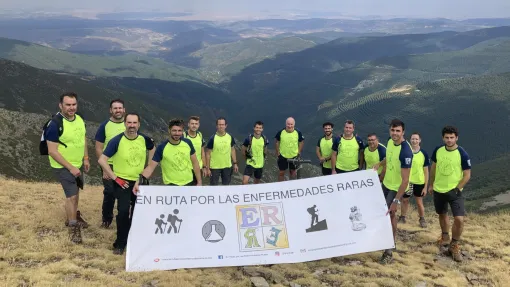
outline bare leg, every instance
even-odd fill
[[[425,211],[422,197],[415,197],[416,202],[419,216],[421,217],[425,217],[424,216]]]
[[[261,179],[256,179],[255,177],[254,182],[254,184],[260,184],[261,183]]]
[[[69,221],[69,222],[78,220],[77,219],[77,212],[78,206],[79,192],[78,194],[65,199],[65,206],[67,218]]]
[[[297,174],[296,170],[290,170],[289,173],[289,179],[295,179],[297,178]]]
[[[249,181],[250,177],[246,175],[244,175],[243,178],[242,184],[245,185],[249,183]]]
[[[462,216],[455,216],[454,218],[454,222],[452,228],[452,239],[459,240],[462,234],[464,225],[464,217]]]
[[[449,218],[447,213],[443,214],[439,214],[439,220],[441,229],[443,233],[448,233],[449,231]]]
[[[285,171],[279,171],[278,178],[278,180],[279,182],[284,181],[285,177],[284,179],[285,175]]]
[[[401,208],[401,212],[400,216],[404,216],[405,217],[407,213],[409,206],[409,198],[403,198],[402,201]]]

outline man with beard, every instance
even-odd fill
[[[331,159],[332,149],[334,139],[333,132],[334,124],[330,122],[327,122],[322,125],[323,127],[324,135],[318,140],[316,148],[316,154],[322,166],[322,175],[332,175]]]
[[[448,204],[454,217],[454,222],[452,228],[452,238],[447,251],[452,256],[455,261],[462,261],[459,243],[464,226],[464,217],[465,215],[463,190],[465,186],[471,178],[471,164],[469,155],[462,147],[457,144],[458,138],[458,131],[456,127],[450,126],[445,126],[442,131],[444,145],[439,146],[434,150],[431,158],[432,164],[430,175],[430,183],[428,189],[429,193],[433,193],[435,210],[439,217],[439,221],[442,232],[441,236],[438,241],[441,248],[448,246],[449,236],[449,231]]]
[[[196,116],[190,116],[188,123],[188,130],[184,133],[184,137],[190,140],[194,146],[195,152],[196,157],[199,163],[200,168],[202,172],[201,176],[205,176],[206,171],[206,167],[204,163],[206,159],[205,154],[204,145],[205,147],[205,141],[202,134],[199,130],[200,124],[200,117]],[[193,178],[194,178],[193,182],[197,184],[197,179],[195,174],[192,170]]]
[[[63,188],[66,197],[65,204],[66,215],[67,217],[66,224],[69,228],[70,238],[73,243],[82,243],[81,228],[88,225],[81,217],[78,210],[79,194],[79,187],[83,188],[83,171],[88,173],[90,166],[86,141],[86,128],[84,120],[77,112],[78,106],[76,93],[69,92],[61,95],[59,104],[60,112],[54,116],[48,124],[44,134],[48,150],[48,154],[50,165]],[[60,130],[63,134],[58,134]]]
[[[269,143],[265,136],[262,134],[263,130],[263,122],[257,121],[254,125],[254,133],[249,135],[243,142],[242,151],[246,161],[246,165],[243,177],[243,181],[242,184],[248,184],[249,180],[252,175],[254,176],[254,184],[259,184],[261,181],[265,159],[267,152],[267,146]]]
[[[110,102],[110,118],[101,124],[98,129],[95,136],[95,149],[97,158],[99,158],[112,138],[125,131],[124,117],[125,111],[123,99],[115,99]],[[111,225],[113,218],[113,211],[115,203],[115,198],[113,194],[113,182],[104,170],[102,170],[102,179],[104,188],[103,192],[102,217],[102,223],[100,227],[107,228]],[[113,170],[113,159],[109,158],[108,163]]]
[[[232,165],[236,174],[238,171],[238,165],[236,160],[235,141],[233,137],[228,133],[226,132],[227,122],[224,117],[219,117],[216,121],[217,132],[209,139],[207,144],[206,161],[207,173],[210,177],[210,186],[219,185],[219,179],[221,176],[222,185],[229,185],[231,181],[232,171]]]
[[[364,149],[364,156],[366,165],[366,169],[372,169],[374,165],[382,161],[386,156],[386,148],[383,144],[379,143],[377,135],[374,133],[370,133],[367,137],[368,146]],[[386,166],[380,166],[378,170],[377,170],[379,177],[380,182],[382,182],[384,178],[386,170]]]
[[[276,139],[275,146],[278,167],[279,169],[278,180],[279,182],[284,181],[285,175],[285,171],[289,168],[289,179],[296,179],[297,175],[296,169],[296,165],[293,163],[289,163],[287,159],[299,158],[302,152],[304,144],[304,137],[300,130],[295,128],[295,122],[294,118],[290,117],[286,119],[286,126],[276,134],[275,139]]]
[[[361,138],[354,135],[354,130],[355,126],[353,120],[347,120],[344,125],[344,132],[339,138],[335,139],[332,149],[331,162],[335,163],[335,167],[332,171],[332,174],[343,173],[357,171],[364,165],[364,144]]]
[[[183,120],[179,119],[172,119],[169,123],[169,139],[159,144],[151,161],[141,174],[146,179],[150,178],[158,164],[161,164],[161,170],[164,185],[179,186],[183,186],[202,185],[202,179],[200,175],[200,168],[196,152],[192,143],[189,139],[182,137],[184,125]],[[139,190],[139,184],[141,184],[138,179],[133,189],[135,195]]]
[[[397,119],[393,119],[390,124],[390,134],[391,138],[387,144],[387,149],[386,158],[374,165],[373,169],[378,170],[381,164],[386,167],[386,173],[383,181],[382,188],[386,199],[386,203],[389,208],[388,212],[390,215],[394,239],[396,241],[397,223],[396,213],[397,209],[397,205],[400,205],[402,197],[409,187],[409,182],[410,172],[412,165],[413,155],[411,145],[404,139],[405,129],[405,124],[401,121]],[[383,254],[380,261],[383,265],[392,261],[392,249],[386,249]]]
[[[132,191],[135,184],[144,168],[147,156],[147,149],[149,152],[149,158],[153,157],[155,150],[153,140],[147,136],[138,132],[140,125],[140,118],[138,114],[134,113],[127,113],[125,118],[126,131],[112,138],[98,161],[101,167],[114,182],[114,195],[117,200],[117,215],[116,219],[117,231],[117,238],[113,245],[115,254],[122,255],[127,244],[127,240],[131,224],[132,216],[134,209],[134,202],[136,202],[136,197]],[[108,159],[113,157],[113,171],[108,163]]]

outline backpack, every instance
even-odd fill
[[[42,128],[42,133],[39,147],[40,155],[49,155],[47,141],[46,143],[45,134],[47,130],[47,129],[52,121],[56,123],[59,130],[59,138],[63,133],[63,117],[59,115],[61,113],[57,113],[52,116],[52,118],[46,121]],[[67,148],[67,145],[62,142],[59,140],[58,142]]]

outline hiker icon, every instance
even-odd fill
[[[321,222],[319,220],[317,212],[320,210],[316,209],[316,205],[312,205],[314,206],[308,208],[307,211],[311,216],[311,223],[310,228],[306,228],[306,233],[319,231],[326,230],[328,229],[326,220],[324,218]]]
[[[167,223],[162,219],[166,217],[165,216],[164,214],[161,214],[159,218],[156,218],[155,223],[157,226],[156,231],[155,229],[155,234],[158,234],[158,230],[163,235],[166,228]]]
[[[357,207],[358,206],[355,206],[351,207],[351,213],[349,217],[352,223],[352,227],[351,227],[353,231],[360,231],[366,228],[366,226],[365,224],[361,222],[362,218],[362,215],[360,211]]]
[[[176,216],[179,212],[179,210],[178,209],[174,209],[173,212],[173,214],[169,214],[167,220],[170,224],[170,226],[168,229],[167,234],[170,234],[172,230],[172,227],[174,230],[174,234],[179,233],[182,221],[182,219],[180,219]],[[179,226],[177,229],[176,224],[177,220],[179,222]]]

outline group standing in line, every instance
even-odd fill
[[[366,169],[373,169],[377,171],[382,187],[395,238],[398,223],[405,223],[410,197],[414,195],[418,207],[419,223],[422,228],[427,227],[424,215],[423,198],[427,193],[433,195],[435,210],[438,215],[442,233],[438,241],[442,251],[449,253],[457,262],[462,260],[459,244],[464,224],[464,202],[463,189],[471,177],[471,165],[468,153],[458,144],[458,130],[452,126],[443,127],[442,134],[444,144],[435,148],[430,159],[426,151],[421,148],[422,137],[418,132],[411,133],[410,144],[405,138],[405,123],[395,118],[389,125],[389,139],[386,146],[380,143],[377,133],[367,134],[367,146],[355,132],[355,123],[350,120],[345,122],[341,136],[334,136],[334,124],[330,122],[323,123],[324,135],[316,142],[316,155],[321,164],[323,176],[345,173]],[[113,221],[113,210],[117,199],[117,237],[113,245],[114,254],[124,254],[139,186],[148,183],[156,167],[160,165],[164,185],[187,186],[202,185],[203,179],[209,178],[211,185],[229,185],[233,173],[239,170],[237,161],[234,137],[227,132],[227,120],[221,117],[216,120],[216,133],[206,141],[200,130],[200,119],[197,115],[189,118],[186,131],[184,121],[180,119],[171,119],[168,126],[168,139],[156,146],[154,140],[139,131],[141,122],[140,116],[135,113],[127,113],[121,98],[110,102],[110,118],[101,124],[95,135],[95,150],[102,173],[103,184],[102,227],[107,229]],[[79,189],[83,189],[83,172],[89,172],[90,164],[87,150],[85,121],[78,111],[78,96],[74,93],[65,93],[60,96],[59,111],[45,126],[41,143],[47,145],[47,154],[56,177],[64,188],[66,213],[71,242],[82,243],[81,229],[89,227],[78,209]],[[303,151],[305,139],[300,130],[295,127],[295,120],[289,117],[284,127],[274,136],[278,170],[278,181],[284,181],[287,169],[291,180],[296,178],[296,164],[289,159],[299,158]],[[253,127],[253,132],[243,140],[241,152],[246,161],[242,183],[247,185],[251,177],[256,185],[261,182],[269,141],[263,133],[264,123],[258,120]],[[391,262],[393,250],[389,249],[382,254],[381,263]],[[451,240],[449,230],[448,205],[454,217]],[[397,207],[402,203],[401,216],[396,218]]]

